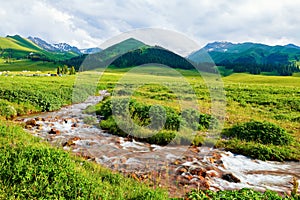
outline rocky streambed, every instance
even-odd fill
[[[93,96],[87,99],[85,102],[65,107],[58,111],[20,118],[17,120],[26,123],[26,130],[36,136],[43,138],[53,145],[61,147],[66,150],[119,172],[138,180],[142,182],[147,182],[156,187],[167,187],[172,197],[182,195],[193,188],[200,189],[225,190],[240,189],[246,187],[261,191],[268,189],[280,192],[290,193],[292,186],[292,182],[293,176],[300,180],[300,165],[296,162],[267,162],[250,159],[244,156],[234,154],[217,149],[213,149],[206,147],[174,146],[161,146],[138,142],[131,139],[119,137],[110,134],[103,131],[96,126],[87,123],[93,119],[97,122],[97,117],[82,113],[87,106],[96,104],[103,99],[104,93],[100,96]]]

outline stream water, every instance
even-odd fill
[[[26,130],[33,134],[46,140],[55,146],[59,146],[78,155],[112,169],[128,175],[141,181],[148,181],[158,187],[163,186],[168,187],[170,194],[177,196],[182,194],[193,188],[217,190],[223,190],[240,189],[246,187],[261,191],[268,189],[276,191],[290,193],[292,186],[292,182],[293,176],[300,180],[300,166],[298,162],[266,162],[247,158],[247,157],[216,149],[182,146],[160,146],[143,143],[112,135],[103,131],[95,126],[84,123],[85,119],[91,116],[82,112],[87,106],[95,104],[102,100],[102,96],[95,96],[88,98],[85,102],[65,107],[58,111],[46,113],[42,113],[35,116],[24,117],[17,120],[26,122]]]

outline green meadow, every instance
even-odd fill
[[[133,73],[131,69],[124,69],[120,70],[114,69],[108,69],[100,79],[99,89],[107,89],[117,96],[122,97],[129,97],[147,107],[147,105],[162,105],[166,109],[174,109],[171,113],[172,117],[167,117],[167,121],[173,120],[175,125],[177,121],[182,120],[182,110],[193,107],[197,101],[198,106],[197,110],[200,114],[200,122],[201,116],[206,115],[219,118],[212,111],[212,95],[216,95],[209,88],[216,84],[223,84],[224,93],[226,94],[225,103],[221,106],[225,106],[226,112],[224,118],[224,125],[218,141],[214,141],[215,146],[256,158],[264,160],[300,160],[299,144],[300,132],[299,114],[300,108],[300,82],[298,77],[266,76],[261,75],[239,74],[234,74],[227,76],[216,82],[214,81],[217,77],[204,73],[201,77],[197,71],[176,70],[184,76],[179,76],[171,71],[165,71],[153,66],[149,66]],[[249,130],[249,134],[258,134],[257,132],[262,127],[255,127],[256,122],[264,123],[265,132],[274,132],[273,125],[282,129],[293,138],[292,142],[287,145],[263,144],[258,140],[246,141],[233,137],[228,137],[225,133],[229,131],[234,126],[242,126],[249,122],[253,122],[253,126],[248,126],[254,130]],[[203,145],[205,134],[208,130],[209,126],[203,126],[203,120],[197,125],[197,136],[194,141],[190,140],[192,144],[199,145]],[[110,130],[115,130],[116,134],[124,135],[108,115],[108,119],[102,122],[102,128]],[[130,118],[138,118],[135,122],[141,126],[145,126],[149,125],[149,117],[142,118],[141,116],[137,116],[133,113]],[[177,131],[170,133],[175,128],[164,127],[165,131],[159,136],[170,138],[166,141],[170,141]],[[148,137],[149,134],[147,130],[137,130],[137,132],[145,132],[141,137]],[[98,112],[105,111],[105,107],[100,104]],[[186,130],[182,132],[177,132],[179,135],[186,134]],[[174,115],[180,119],[174,121]],[[138,108],[130,108],[133,112]],[[186,142],[186,137],[181,139]],[[149,115],[149,111],[143,115]],[[207,121],[211,121],[210,116]],[[151,137],[149,141],[154,141]],[[134,92],[127,94],[133,90]]]
[[[36,61],[32,61],[28,59],[17,60],[13,60],[12,63],[6,63],[6,60],[4,59],[0,59],[0,72],[3,71],[10,71],[19,72],[17,73],[24,71],[31,71],[31,73],[35,73],[36,71],[40,71],[45,73],[48,72],[53,72],[53,69],[57,67],[60,64],[55,64],[52,62]]]
[[[299,122],[300,100],[300,82],[298,77],[268,76],[244,74],[239,73],[224,77],[217,83],[223,83],[226,97],[226,113],[225,128],[239,122],[245,122],[252,119],[255,120],[269,121],[277,124],[285,128],[291,133],[299,136],[300,132]],[[157,104],[169,106],[175,109],[180,109],[178,102],[178,95],[184,95],[183,99],[189,99],[194,94],[176,94],[165,86],[159,83],[168,82],[175,85],[177,82],[175,78],[182,79],[182,77],[169,76],[168,71],[164,76],[160,70],[156,72],[156,67],[148,67],[148,73],[146,69],[135,73],[126,72],[130,69],[108,69],[102,76],[98,88],[101,89],[107,89],[111,91],[115,91],[115,85],[122,80],[124,76],[128,77],[127,82],[123,87],[126,87],[127,84],[135,84],[139,85],[132,96],[136,100],[151,104]],[[178,70],[179,73],[182,74],[185,80],[184,82],[189,84],[197,97],[199,105],[199,111],[205,113],[210,114],[211,99],[209,89],[201,76],[196,71],[186,70]],[[160,80],[153,84],[153,80]],[[122,89],[122,87],[117,87],[118,90]]]
[[[180,122],[184,114],[183,109],[194,108],[197,116],[202,116],[203,121],[197,122],[195,130],[200,138],[192,144],[202,146],[211,118],[215,118],[223,128],[215,146],[263,160],[300,160],[299,140],[300,136],[300,81],[297,75],[289,77],[239,74],[223,71],[222,78],[203,73],[201,77],[195,70],[162,70],[155,66],[148,66],[140,70],[133,71],[129,68],[122,69],[110,68],[103,73],[94,92],[106,89],[118,98],[129,97],[133,100],[131,113],[136,123],[143,127],[150,124],[149,111],[151,106],[155,105],[157,109],[164,108],[169,112],[166,118],[174,120],[167,122],[171,125],[163,128],[162,133],[148,142],[160,144],[164,137],[172,137],[176,134],[184,134],[187,129],[182,132],[173,127],[174,123]],[[0,113],[1,117],[0,130],[0,155],[2,162],[0,172],[0,199],[146,199],[164,199],[168,198],[166,191],[159,189],[152,189],[148,186],[114,173],[95,164],[73,156],[59,149],[52,147],[23,131],[20,126],[8,121],[18,116],[37,112],[57,110],[61,107],[72,103],[73,87],[84,73],[88,74],[92,72],[84,72],[60,77],[30,77],[20,76],[20,72],[0,76]],[[257,199],[271,197],[275,199],[282,199],[274,193],[270,192],[263,194],[248,191],[214,193],[207,191],[203,192],[195,191],[186,195],[187,199],[200,199],[208,197],[212,199],[231,199],[236,195],[247,198],[256,194]],[[226,111],[223,125],[220,118],[213,116],[211,92],[215,83],[221,83],[224,89],[225,99],[223,99]],[[251,134],[261,134],[260,129],[268,131],[275,142],[267,142],[262,138],[253,138]],[[102,126],[107,129],[116,125],[108,112],[107,119],[103,120]],[[102,102],[86,112],[98,112],[102,115],[106,108]],[[237,130],[244,130],[248,135],[238,135],[233,133]],[[76,101],[83,101],[85,95],[81,95]],[[145,113],[145,117],[138,114],[138,109]],[[186,119],[185,124],[195,126]],[[44,65],[46,71],[52,67]],[[35,70],[36,62],[31,70]],[[105,102],[109,105],[109,97]],[[53,175],[59,178],[53,180]],[[0,69],[6,64],[2,63]]]
[[[124,177],[120,174],[115,173],[95,163],[89,162],[82,158],[76,157],[60,149],[55,148],[26,132],[20,127],[8,122],[0,122],[0,154],[1,162],[0,169],[0,199],[121,199],[166,199],[167,195],[166,191],[159,189],[154,190],[145,184],[140,183],[130,178]]]

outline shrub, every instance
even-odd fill
[[[194,109],[186,109],[182,111],[181,116],[183,124],[187,127],[192,129],[193,130],[198,130],[199,124],[199,115],[200,115],[198,111]]]
[[[242,140],[258,142],[264,144],[285,145],[289,145],[292,141],[292,137],[282,128],[274,124],[267,122],[250,121],[245,123],[235,125],[231,128],[226,131],[225,134],[226,135],[230,137],[235,137]]]
[[[156,105],[150,105],[138,102],[134,100],[126,98],[121,98],[111,99],[109,98],[100,103],[99,109],[96,112],[96,114],[104,116],[104,120],[100,121],[100,127],[105,130],[107,130],[112,134],[123,136],[127,136],[129,135],[138,140],[156,144],[166,145],[172,142],[172,144],[193,144],[198,146],[202,144],[204,140],[202,136],[193,135],[192,133],[200,129],[208,128],[212,122],[216,124],[218,120],[214,120],[210,115],[204,114],[200,114],[196,109],[188,109],[184,110],[180,113],[172,108],[166,106]],[[112,109],[113,107],[115,116],[113,116]],[[93,110],[92,108],[87,110]]]
[[[289,160],[298,161],[300,160],[298,147],[296,148],[288,146],[277,146],[270,144],[266,145],[251,141],[251,142],[242,141],[236,138],[225,141],[219,142],[217,145],[218,148],[225,148],[226,151],[230,151],[233,153],[241,154],[255,159],[266,160],[280,161]]]
[[[169,130],[173,130],[178,131],[180,127],[181,118],[180,117],[176,112],[175,110],[169,107],[165,107],[166,113],[166,122],[164,126],[165,129]]]
[[[147,139],[147,142],[156,144],[161,145],[166,145],[170,143],[175,137],[176,136],[176,132],[172,131],[164,130],[160,131],[158,133]]]
[[[101,128],[108,131],[108,132],[112,134],[121,136],[125,137],[128,135],[123,131],[121,130],[113,118],[114,117],[109,117],[109,118],[105,120],[101,120],[100,125]]]
[[[270,199],[274,200],[291,199],[295,199],[292,197],[281,197],[278,193],[268,190],[263,193],[255,191],[251,189],[244,188],[240,190],[225,191],[227,190],[222,191],[222,190],[215,192],[210,190],[200,191],[202,190],[198,191],[194,190],[186,194],[187,198],[186,199],[200,200],[219,199],[227,200],[236,199],[251,200]]]
[[[98,115],[100,115],[104,116],[105,120],[106,119],[110,116],[112,115],[111,103],[110,98],[107,99],[101,102],[99,110],[96,111],[97,116]]]
[[[38,108],[42,111],[51,111],[59,109],[66,101],[66,100],[70,100],[71,96],[71,88],[67,88],[63,93],[61,96],[57,90],[55,93],[42,91],[40,90],[34,91],[34,89],[30,90],[17,89],[15,90],[6,89],[0,91],[0,97],[10,102],[19,103],[17,104],[24,103],[28,103],[33,105]]]
[[[97,124],[97,120],[98,121],[96,117],[94,116],[86,116],[83,120],[83,122],[90,125],[94,125]]]
[[[131,116],[138,124],[142,126],[146,126],[150,124],[150,120],[149,113],[151,106],[140,103],[134,100],[131,100],[129,104]]]
[[[192,143],[192,145],[197,146],[201,146],[204,142],[205,141],[203,136],[201,135],[196,135],[193,140]]]
[[[154,105],[150,108],[149,112],[151,123],[149,126],[150,129],[159,130],[163,127],[166,121],[166,115],[164,107],[160,105]]]
[[[208,114],[206,114],[200,113],[199,118],[199,128],[198,128],[199,130],[208,129],[209,127],[213,128],[217,127],[219,122],[218,121],[216,118]]]
[[[17,112],[15,108],[11,105],[8,103],[4,102],[0,102],[0,116],[3,116],[7,118],[7,119],[11,119],[17,116]]]

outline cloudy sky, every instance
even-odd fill
[[[83,48],[97,46],[109,39],[122,33],[136,29],[143,28],[159,28],[178,32],[197,42],[200,46],[204,46],[207,42],[220,41],[243,42],[247,41],[264,43],[272,45],[278,44],[281,45],[292,43],[300,45],[300,0],[294,0],[188,0],[184,1],[178,0],[170,0],[166,1],[160,0],[33,0],[29,1],[17,0],[10,0],[8,1],[1,1],[0,14],[0,22],[1,20],[0,33],[1,36],[19,34],[25,37],[32,36],[40,37],[51,43],[64,42]]]

